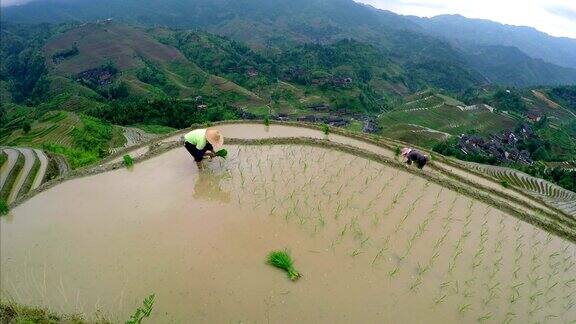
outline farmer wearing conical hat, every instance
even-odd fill
[[[407,159],[406,163],[411,166],[412,162],[416,163],[419,169],[421,169],[425,166],[428,161],[428,157],[422,153],[418,151],[411,148],[406,147],[401,150],[401,156]]]
[[[194,159],[199,169],[202,169],[202,161],[205,157],[212,158],[216,156],[214,153],[222,147],[224,140],[223,135],[216,129],[209,128],[207,129],[196,129],[184,135],[185,147]]]

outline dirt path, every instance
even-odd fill
[[[32,182],[31,190],[35,189],[41,185],[45,175],[47,169],[48,163],[48,159],[46,155],[43,151],[37,149],[33,149],[40,162],[40,167],[36,176],[33,183]]]
[[[32,149],[24,148],[17,148],[17,150],[24,155],[25,160],[24,165],[21,171],[18,175],[14,185],[8,197],[8,203],[13,202],[17,198],[18,194],[30,172],[34,164],[35,158],[36,160],[36,155]]]
[[[18,151],[14,149],[6,148],[2,150],[2,151],[6,153],[8,158],[6,163],[2,166],[1,170],[2,177],[0,177],[0,189],[3,187],[7,179],[7,175],[11,172],[17,160],[18,156]]]

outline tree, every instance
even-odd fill
[[[24,121],[22,125],[22,130],[27,134],[31,129],[31,125],[29,121]]]

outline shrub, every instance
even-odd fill
[[[133,158],[129,155],[127,154],[123,156],[123,163],[127,168],[131,168],[133,166],[134,162]]]
[[[272,251],[268,256],[268,264],[283,270],[287,272],[289,278],[293,281],[297,280],[301,275],[293,266],[293,260],[289,254],[286,250],[284,251]]]
[[[31,129],[31,125],[29,121],[25,121],[24,123],[23,121],[22,128],[23,132],[27,134]]]
[[[6,201],[2,200],[0,200],[0,216],[3,215],[7,215],[9,211],[8,205],[7,205]]]
[[[321,129],[325,135],[328,135],[330,132],[330,128],[328,124],[324,123],[321,125]]]

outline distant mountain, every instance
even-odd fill
[[[537,59],[530,57],[515,47],[509,46],[481,45],[479,46],[469,46],[465,47],[469,64],[478,71],[492,83],[510,85],[518,87],[524,87],[553,84],[555,85],[572,84],[576,84],[576,69],[563,67],[546,62],[541,59]]]
[[[352,39],[372,45],[385,57],[411,75],[418,82],[411,82],[410,87],[415,90],[431,86],[458,92],[471,86],[487,83],[487,78],[493,82],[509,85],[552,85],[576,82],[576,70],[563,69],[538,60],[529,61],[531,54],[514,44],[489,44],[456,39],[436,31],[434,20],[410,18],[347,0],[122,0],[38,0],[24,5],[4,8],[1,18],[3,22],[27,23],[75,21],[79,22],[112,19],[142,26],[165,26],[186,29],[200,29],[247,43],[252,47],[271,53],[284,51],[306,43],[332,44],[344,39]],[[518,47],[530,56],[523,55],[520,51],[514,55],[505,54],[509,49],[502,48],[491,51],[505,56],[507,65],[492,64],[477,55],[479,46],[487,45]],[[460,30],[452,26],[451,31]]]
[[[502,24],[488,20],[466,18],[460,15],[442,15],[429,18],[425,18],[410,16],[411,20],[433,35],[444,37],[452,41],[459,41],[470,42],[476,45],[499,45],[516,47],[533,58],[539,58],[551,63],[566,67],[576,68],[576,39],[561,37],[554,37],[530,27],[514,26]]]

